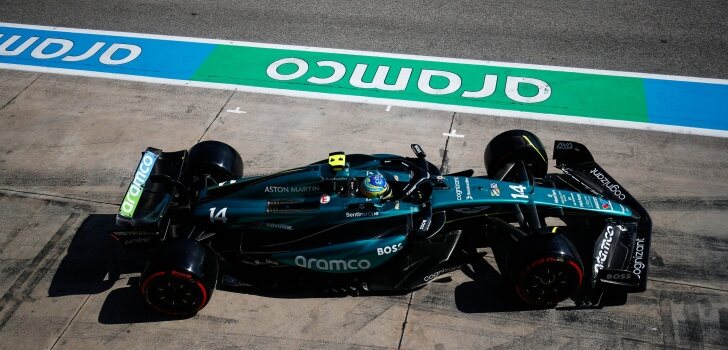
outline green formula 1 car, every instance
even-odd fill
[[[331,153],[326,160],[265,176],[242,177],[243,163],[237,151],[222,142],[207,141],[196,144],[189,151],[165,152],[149,147],[143,154],[119,211],[113,237],[125,244],[150,246],[151,253],[139,286],[146,303],[167,314],[190,315],[205,307],[217,286],[282,286],[306,283],[328,288],[341,288],[353,291],[408,291],[425,285],[445,274],[483,257],[483,248],[491,247],[501,274],[523,302],[534,307],[550,307],[570,297],[598,303],[601,294],[641,292],[646,289],[648,258],[652,223],[645,209],[595,162],[586,147],[574,141],[555,141],[554,156],[560,174],[547,174],[548,163],[545,149],[537,137],[528,131],[512,130],[496,136],[486,147],[484,158],[488,176],[474,176],[473,170],[441,175],[418,145],[412,145],[414,158],[379,153],[372,155]]]

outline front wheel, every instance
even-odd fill
[[[212,295],[217,281],[218,267],[217,257],[205,246],[193,240],[179,239],[163,242],[159,248],[152,252],[152,257],[145,268],[141,278],[140,291],[147,305],[165,314],[181,316],[189,316],[193,315],[206,306]]]
[[[580,287],[582,280],[583,272],[576,262],[557,257],[546,257],[534,261],[523,269],[516,280],[515,288],[518,295],[523,301],[531,305],[547,307],[554,306],[560,302],[568,298]]]
[[[524,130],[511,130],[502,133],[493,138],[488,144],[485,150],[484,157],[484,162],[488,175],[493,179],[509,163],[522,161],[531,174],[538,178],[542,178],[546,175],[548,168],[548,161],[545,149],[538,137],[532,133]]]
[[[551,235],[528,236],[517,243],[514,251],[508,260],[511,280],[517,294],[521,300],[530,305],[538,307],[553,307],[576,293],[581,286],[584,276],[582,263],[571,242],[564,236],[559,234]]]

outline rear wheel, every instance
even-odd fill
[[[204,307],[209,301],[215,288],[218,271],[218,264],[217,257],[205,246],[193,240],[179,240],[164,241],[159,248],[152,252],[152,256],[141,277],[140,291],[147,305],[163,313],[182,316],[188,316],[193,315]]]
[[[539,307],[552,307],[573,295],[581,286],[584,276],[582,264],[573,246],[564,235],[529,236],[523,239],[516,244],[514,251],[508,259],[511,280],[520,299],[528,304]]]
[[[511,130],[502,133],[493,138],[488,144],[485,150],[484,157],[484,162],[488,175],[492,178],[496,176],[503,167],[510,163],[518,161],[523,161],[527,168],[534,177],[542,178],[546,175],[548,168],[548,158],[544,147],[539,138],[532,133],[524,130]]]
[[[220,182],[242,177],[243,173],[243,162],[239,153],[232,147],[222,142],[209,140],[201,142],[193,146],[188,153],[188,165],[187,172],[189,177],[209,175],[214,180],[219,183]]]

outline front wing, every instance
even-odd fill
[[[607,224],[595,243],[593,258],[593,287],[600,289],[614,288],[626,292],[641,292],[646,290],[652,229],[651,217],[638,201],[600,166],[596,163],[588,149],[582,144],[572,141],[555,141],[553,157],[556,161],[557,165],[565,174],[564,178],[572,185],[587,193],[593,193],[624,204],[632,208],[639,217],[636,222],[613,222]]]

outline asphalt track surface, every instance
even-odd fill
[[[281,44],[462,58],[508,62],[718,78],[728,78],[728,62],[723,55],[728,51],[727,24],[728,6],[723,0],[675,1],[649,0],[645,1],[579,2],[565,0],[551,1],[398,1],[376,0],[353,3],[344,1],[202,1],[152,1],[36,0],[2,0],[0,4],[0,20],[4,22],[247,41]]]
[[[0,348],[263,348],[401,348],[408,349],[491,348],[724,348],[728,342],[728,233],[728,143],[727,139],[423,110],[341,102],[14,71],[0,70],[0,319]],[[217,291],[208,307],[190,320],[168,320],[142,308],[135,288],[142,263],[138,252],[123,250],[105,237],[140,151],[149,145],[171,151],[186,148],[203,138],[227,141],[243,153],[247,174],[268,173],[323,158],[331,151],[408,154],[410,143],[420,143],[435,162],[452,171],[470,168],[483,173],[482,152],[489,138],[512,127],[532,130],[542,138],[550,153],[553,140],[567,138],[589,145],[599,163],[645,204],[655,222],[648,292],[630,296],[625,305],[576,311],[567,304],[553,310],[523,311],[512,306],[489,259],[465,272],[404,296],[336,297],[325,295],[253,294]],[[368,2],[358,9],[351,4],[296,2],[267,5],[232,2],[44,2],[0,2],[0,21],[314,46],[720,78],[728,78],[726,24],[727,5],[723,2],[651,2],[587,5],[566,3],[441,3],[415,4]],[[376,133],[368,127],[374,122],[382,126]],[[464,138],[442,136],[454,130]],[[246,114],[226,112],[238,108]]]

